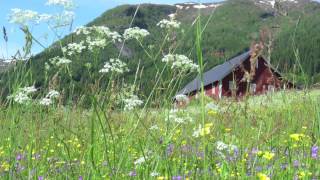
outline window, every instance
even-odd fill
[[[229,81],[229,89],[231,90],[235,90],[236,86],[235,88],[235,82],[233,81]]]
[[[275,87],[272,85],[268,85],[268,92],[274,92],[275,91]]]
[[[255,92],[256,94],[256,87],[257,87],[255,83],[251,83],[250,86],[250,93],[254,94]]]
[[[222,81],[219,81],[219,97],[221,100],[222,96]]]

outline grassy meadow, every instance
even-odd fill
[[[1,108],[0,115],[0,173],[1,179],[110,179],[258,179],[318,179],[320,174],[320,161],[318,152],[320,125],[320,94],[318,90],[302,92],[280,92],[276,94],[254,97],[242,102],[235,102],[228,100],[223,100],[212,104],[212,100],[206,99],[207,104],[205,111],[205,124],[201,127],[201,112],[199,108],[200,104],[198,100],[193,101],[189,107],[181,108],[174,112],[169,109],[149,109],[126,112],[110,111],[97,107],[92,110],[69,109],[60,107],[45,108],[32,106],[20,107]]]

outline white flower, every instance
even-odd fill
[[[63,12],[53,16],[52,17],[53,20],[54,18],[55,24],[56,22],[55,27],[62,27],[68,25],[72,23],[75,17],[75,13],[72,11],[63,11]]]
[[[104,67],[98,72],[103,73],[107,73],[112,72],[121,74],[127,71],[129,71],[129,69],[127,67],[126,63],[123,62],[119,59],[112,59],[114,58],[110,59],[110,61],[105,63]]]
[[[52,15],[46,14],[41,14],[38,16],[37,23],[39,24],[41,22],[48,22],[54,17]]]
[[[9,22],[12,23],[23,25],[25,25],[29,22],[36,21],[38,20],[38,13],[34,11],[30,10],[24,10],[16,8],[12,9],[11,10],[11,14],[9,16]]]
[[[177,94],[175,98],[177,102],[181,102],[188,103],[189,101],[189,100],[188,96],[181,94],[178,95]]]
[[[202,130],[202,126],[203,125],[199,124],[199,127],[194,131],[192,136],[198,138],[200,135]]]
[[[198,69],[198,65],[194,64],[189,58],[184,55],[174,54],[169,54],[165,56],[164,56],[162,60],[162,62],[168,63],[171,64],[171,69],[178,69],[182,71],[188,71],[186,70],[196,71]]]
[[[28,103],[31,99],[28,95],[22,92],[21,92],[17,93],[17,94],[13,96],[13,100],[19,104],[24,104]]]
[[[66,64],[70,64],[72,61],[66,58],[62,57],[58,57],[60,56],[52,58],[49,60],[52,64],[53,64],[57,66],[66,65]]]
[[[84,45],[84,41],[79,42],[81,43],[70,43],[66,46],[68,47],[64,47],[63,46],[62,51],[65,53],[70,56],[74,55],[75,54],[79,54],[87,47],[85,46]]]
[[[70,9],[74,7],[75,6],[73,0],[48,0],[46,4],[47,5],[52,5],[61,6],[65,8],[66,9]]]
[[[193,120],[189,115],[188,113],[182,111],[181,113],[179,110],[175,109],[171,109],[169,113],[168,118],[165,119],[165,121],[170,121],[175,122],[179,124],[190,122],[193,122]]]
[[[149,175],[152,177],[155,177],[161,175],[157,172],[153,172]]]
[[[96,48],[103,48],[107,46],[107,42],[106,39],[102,38],[98,38],[92,39],[89,37],[87,37],[87,41],[86,41],[88,44],[88,48],[91,52],[92,51]]]
[[[29,86],[31,87],[25,87],[20,89],[20,91],[28,95],[37,91],[37,89],[33,86]]]
[[[52,99],[58,98],[60,95],[60,93],[58,91],[54,90],[50,90],[46,97]]]
[[[39,103],[40,105],[47,106],[51,105],[53,103],[51,99],[46,97],[42,99],[39,101]]]
[[[139,165],[145,162],[146,161],[145,157],[141,157],[134,162],[135,165]]]
[[[177,29],[179,28],[181,23],[177,21],[172,18],[169,20],[165,19],[161,20],[158,24],[157,22],[157,26],[159,26],[161,28],[169,30],[173,29]]]
[[[145,29],[141,29],[138,27],[132,27],[134,28],[129,28],[125,30],[124,35],[123,35],[126,40],[132,39],[136,39],[139,40],[151,34],[146,30]]]
[[[144,102],[137,97],[139,96],[134,95],[130,95],[130,97],[126,99],[122,100],[124,101],[124,110],[128,110],[129,111],[135,109],[137,107],[142,105],[143,103]]]
[[[216,147],[218,151],[223,151],[229,148],[229,145],[228,145],[221,141],[219,141],[216,143]]]
[[[32,99],[28,96],[31,94],[37,91],[37,89],[33,86],[28,87],[20,88],[15,94],[8,97],[8,99],[13,99],[14,101],[15,102],[19,104],[26,104],[30,102],[31,100]]]
[[[96,39],[105,39],[106,37],[110,39],[111,39],[112,42],[120,42],[122,41],[122,37],[121,36],[118,32],[114,31],[111,31],[108,27],[102,26],[93,26],[91,27],[80,27],[76,29],[75,33],[78,35],[82,34],[87,36],[87,43],[91,43],[89,42]],[[89,35],[91,36],[88,36]]]
[[[159,130],[159,127],[156,125],[154,125],[150,127],[149,130]]]

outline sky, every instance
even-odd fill
[[[0,59],[5,59],[9,58],[15,54],[17,50],[22,48],[24,44],[24,36],[18,25],[9,23],[8,16],[13,8],[17,8],[26,10],[27,9],[42,13],[54,14],[62,11],[59,8],[45,5],[48,0],[0,0],[0,26],[1,30],[0,43]],[[102,14],[104,12],[107,10],[123,4],[155,3],[160,4],[172,4],[184,2],[189,0],[74,0],[76,7],[74,10],[76,14],[73,27],[78,27],[86,24]],[[39,40],[44,46],[49,46],[53,41],[57,40],[46,24],[41,24],[39,25],[33,25],[31,29],[30,29],[35,38]],[[42,51],[44,49],[40,46],[34,44],[32,51],[33,54],[35,54]],[[6,28],[8,36],[8,43],[5,43],[2,32],[2,27]],[[213,2],[219,0],[208,0],[204,2]],[[66,30],[65,34],[71,32]],[[195,0],[195,2],[200,2],[197,0]]]

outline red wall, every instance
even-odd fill
[[[262,94],[267,92],[268,90],[268,86],[270,85],[274,86],[275,90],[281,89],[283,87],[283,83],[280,79],[280,75],[274,72],[268,67],[266,63],[267,63],[263,58],[259,58],[258,63],[258,68],[256,69],[256,73],[253,79],[252,83],[256,84],[256,92],[252,94]],[[237,97],[239,97],[244,96],[247,92],[247,88],[250,88],[250,84],[249,87],[246,82],[241,81],[243,77],[244,73],[240,67],[238,67],[232,72],[222,80],[222,96],[232,97],[232,91],[229,86],[229,81],[233,81],[236,82],[236,86],[237,88],[236,92],[234,92]],[[209,85],[205,87],[205,94],[208,96],[218,99],[219,97],[219,82],[213,82],[215,83]],[[243,65],[246,70],[250,72],[250,62],[248,58],[247,60],[245,60]],[[193,98],[196,94],[196,92],[193,92],[190,98]]]

